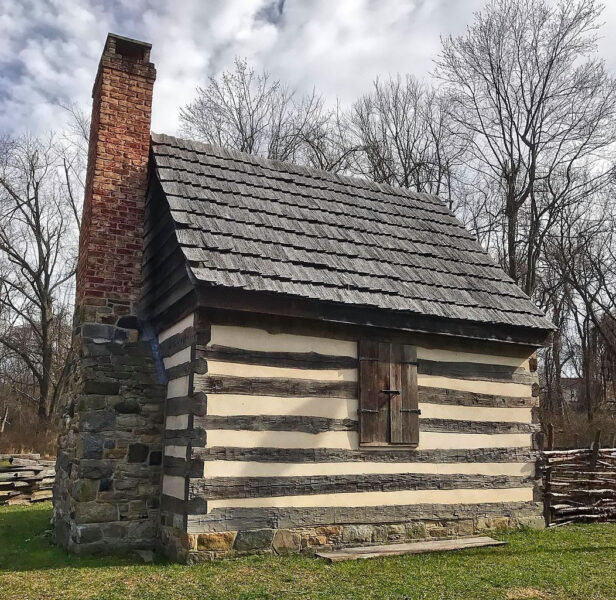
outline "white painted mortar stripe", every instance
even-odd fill
[[[425,418],[433,418],[457,420],[465,420],[477,422],[507,422],[528,423],[532,422],[531,408],[482,407],[468,406],[448,405],[428,403],[419,403],[419,407],[421,411],[420,419]]]
[[[183,376],[183,377],[175,379],[170,380],[167,385],[167,398],[183,397],[188,395],[189,383],[189,376]]]
[[[534,463],[528,463],[388,463],[366,462],[298,463],[285,463],[246,461],[206,461],[204,468],[204,477],[273,477],[312,476],[400,474],[406,473],[429,474],[459,474],[519,476],[532,477],[534,473]]]
[[[191,359],[191,348],[187,347],[172,355],[163,359],[163,362],[166,369],[182,364],[189,362]]]
[[[331,431],[315,434],[300,432],[272,431],[222,430],[209,430],[207,434],[207,447],[230,446],[247,448],[253,447],[292,448],[336,448],[349,450],[358,448],[358,432],[346,431]],[[419,449],[469,449],[515,447],[531,447],[531,434],[476,434],[421,432]]]
[[[493,434],[453,433],[421,432],[418,449],[476,449],[485,448],[530,447],[532,444],[532,439],[530,434]]]
[[[330,418],[343,418],[357,419],[358,400],[354,399],[311,397],[292,398],[284,397],[220,394],[207,394],[207,404],[208,415],[228,416],[237,415],[279,415],[312,416]]]
[[[533,500],[533,490],[531,486],[527,488],[490,489],[421,490],[408,490],[404,491],[348,493],[319,494],[304,496],[292,496],[214,500],[207,500],[208,513],[217,508],[288,507],[298,508],[309,507],[353,507],[407,505],[428,503],[433,504],[468,504],[518,502],[527,502]]]
[[[357,369],[321,369],[317,370],[266,366],[208,360],[208,373],[215,375],[226,375],[230,376],[251,378],[256,377],[260,378],[309,379],[321,381],[357,381]]]
[[[356,432],[338,431],[331,431],[315,434],[299,432],[278,431],[214,430],[207,430],[207,446],[266,447],[291,448],[340,448],[347,449],[358,448],[358,436]]]
[[[271,333],[262,329],[235,326],[219,325],[211,325],[211,344],[228,346],[240,349],[262,351],[297,352],[314,352],[327,355],[346,356],[357,357],[357,341],[339,340],[321,337],[281,333]]]
[[[159,343],[165,340],[178,333],[180,333],[194,324],[194,312],[179,321],[169,328],[159,333],[158,339]]]
[[[189,414],[181,415],[173,416],[175,415],[170,415],[166,417],[166,422],[165,426],[167,430],[180,430],[188,428],[188,424]]]
[[[185,477],[176,476],[164,475],[162,488],[163,494],[185,500]]]
[[[186,459],[187,455],[187,446],[171,445],[167,445],[164,449],[165,456],[169,456],[173,457]]]

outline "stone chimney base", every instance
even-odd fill
[[[166,387],[157,371],[150,342],[140,338],[137,330],[95,323],[78,326],[75,340],[76,358],[66,397],[65,412],[65,429],[60,437],[54,492],[54,529],[57,543],[68,550],[80,554],[117,551],[155,547],[157,539]]]

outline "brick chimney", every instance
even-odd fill
[[[93,103],[86,186],[80,240],[76,287],[76,322],[94,322],[116,324],[122,316],[135,314],[141,286],[142,241],[147,179],[153,87],[156,75],[154,65],[149,61],[151,45],[109,33],[100,61],[92,95]]]
[[[150,44],[108,34],[93,91],[93,111],[76,286],[76,326],[73,339],[75,360],[63,397],[63,429],[59,437],[53,503],[54,535],[58,544],[74,553],[113,552],[141,548],[151,549],[157,544],[163,432],[165,385],[161,378],[151,346],[138,319],[136,304],[140,296],[144,224],[152,97],[155,69],[149,61]]]

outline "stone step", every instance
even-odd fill
[[[487,536],[477,536],[475,537],[460,538],[448,540],[435,540],[377,546],[367,546],[346,548],[337,550],[317,552],[316,556],[323,558],[331,562],[336,562],[346,560],[355,560],[382,557],[445,551],[459,550],[471,548],[507,545],[507,542],[499,541]]]

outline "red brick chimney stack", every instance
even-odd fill
[[[135,314],[140,292],[144,218],[153,88],[156,72],[153,64],[149,62],[151,45],[109,33],[101,58],[93,90],[93,102],[87,176],[80,240],[76,287],[76,319],[78,323],[93,322],[116,324],[122,316]]]

